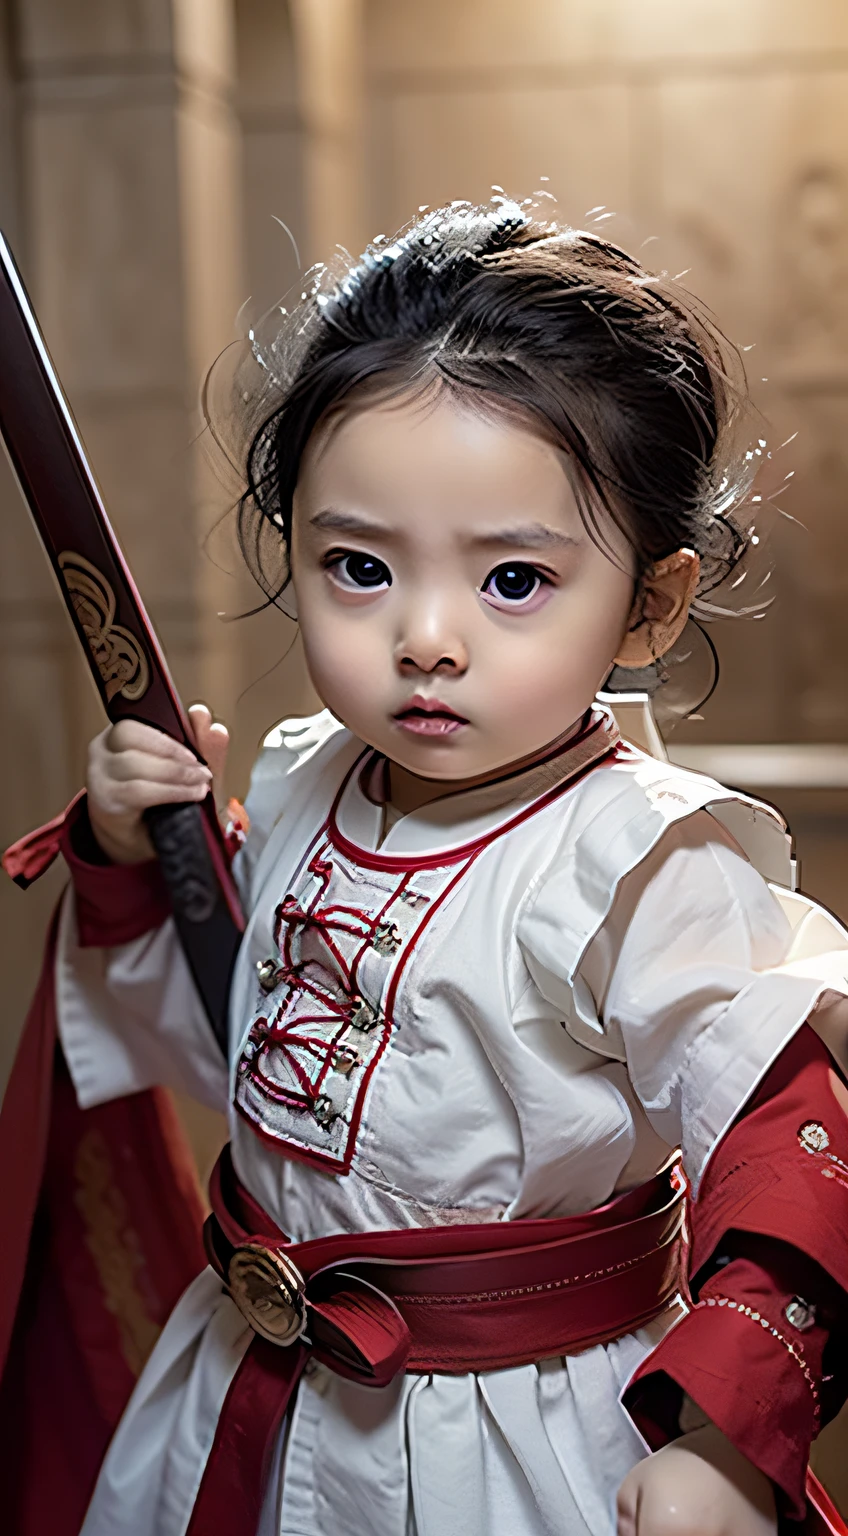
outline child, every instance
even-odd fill
[[[319,280],[270,351],[255,351],[263,377],[240,517],[243,547],[267,593],[296,611],[310,676],[326,710],[311,721],[286,722],[267,737],[247,801],[251,829],[234,865],[249,922],[232,989],[230,1072],[223,1067],[150,873],[145,807],[205,796],[210,774],[184,749],[140,724],[121,723],[92,743],[86,806],[67,827],[66,850],[85,908],[66,902],[59,941],[59,1030],[72,1077],[84,1106],[163,1082],[230,1111],[232,1142],[213,1179],[208,1268],[184,1294],[153,1353],[110,1448],[84,1525],[85,1536],[554,1536],[762,1535],[803,1517],[809,1444],[844,1393],[835,1345],[848,1275],[848,1100],[831,1057],[845,1037],[848,938],[829,917],[768,884],[744,852],[781,870],[785,830],[769,809],[621,743],[611,714],[593,701],[614,667],[663,672],[694,608],[734,569],[748,545],[727,437],[738,409],[724,347],[703,317],[616,247],[505,201],[433,211],[330,284]],[[136,907],[127,941],[100,949],[119,882]],[[194,715],[200,752],[220,766],[224,737],[203,710]],[[694,1196],[690,1249],[681,1249],[678,1147]],[[691,1300],[684,1306],[678,1262],[688,1251]]]

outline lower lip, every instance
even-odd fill
[[[396,717],[396,724],[403,730],[413,734],[435,738],[441,738],[454,734],[465,726],[467,722],[458,718],[436,715],[409,715]]]

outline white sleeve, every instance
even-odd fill
[[[289,797],[293,773],[315,755],[328,740],[342,729],[328,710],[315,716],[284,720],[266,735],[252,773],[249,791],[245,802],[250,828],[245,844],[234,859],[233,872],[245,909],[250,910],[254,878],[259,861],[273,831],[283,814]]]
[[[226,1112],[228,1101],[228,1069],[207,1020],[170,919],[161,927],[114,949],[78,946],[73,889],[67,890],[63,903],[56,958],[56,999],[59,1036],[81,1109],[157,1085],[177,1089],[218,1111]]]
[[[688,1176],[696,1183],[712,1146],[728,1127],[777,1056],[827,991],[818,966],[796,962],[793,929],[774,891],[751,866],[725,829],[707,811],[699,811],[669,828],[648,856],[621,882],[609,913],[583,955],[572,984],[527,960],[543,992],[562,1006],[568,1031],[590,1048],[625,1062],[633,1087],[654,1129],[672,1146],[682,1145]],[[848,951],[836,962],[845,986]]]

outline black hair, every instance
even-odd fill
[[[562,449],[584,521],[597,542],[604,543],[604,512],[625,532],[640,571],[683,546],[701,555],[702,574],[696,604],[728,575],[747,547],[746,532],[735,515],[751,477],[743,456],[735,468],[729,442],[745,396],[742,364],[704,309],[672,283],[648,273],[635,258],[602,237],[541,220],[535,207],[498,198],[488,205],[453,204],[424,214],[391,242],[375,240],[360,260],[330,274],[321,268],[291,316],[276,311],[277,335],[267,352],[251,332],[253,358],[264,371],[263,415],[245,456],[247,489],[239,503],[238,534],[244,557],[270,602],[280,600],[287,583],[293,497],[304,452],[315,430],[334,413],[382,397],[439,386],[483,408],[518,416]]]

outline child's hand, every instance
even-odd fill
[[[771,1482],[742,1455],[715,1426],[708,1425],[681,1438],[637,1464],[622,1482],[617,1501],[617,1536],[775,1536],[777,1527],[774,1497]]]
[[[229,737],[225,727],[214,723],[205,705],[195,705],[189,712],[196,745],[210,767],[200,764],[190,750],[154,728],[130,720],[109,727],[92,741],[89,751],[87,781],[89,819],[96,839],[105,854],[116,863],[137,863],[155,856],[143,819],[143,812],[151,806],[203,800],[213,782],[217,785],[224,771]]]

